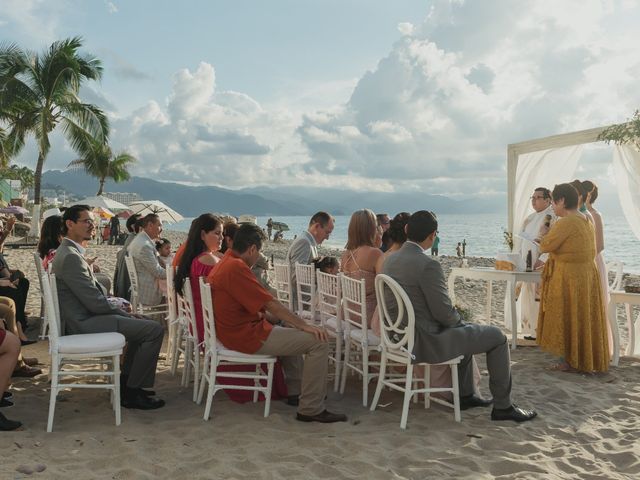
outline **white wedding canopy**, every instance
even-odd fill
[[[510,232],[517,232],[530,210],[529,196],[535,188],[541,186],[552,187],[556,184],[573,180],[585,144],[598,142],[597,138],[606,127],[591,129],[522,142],[508,145],[507,152],[508,198],[508,227]],[[618,194],[623,213],[636,237],[640,240],[640,153],[631,145],[613,145],[613,166]]]

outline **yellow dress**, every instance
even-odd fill
[[[540,345],[543,349],[561,357],[574,368],[583,371],[595,371],[602,372],[608,370],[609,358],[605,309],[598,271],[595,262],[596,249],[594,228],[588,220],[580,215],[569,215],[558,220],[544,237],[540,246],[541,252],[551,253],[542,273],[541,307],[539,312],[537,338]]]

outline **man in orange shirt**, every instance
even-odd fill
[[[297,417],[299,421],[330,423],[348,420],[346,415],[332,413],[326,410],[324,404],[326,393],[328,362],[327,334],[325,330],[308,324],[290,311],[276,299],[260,284],[252,273],[251,268],[259,258],[262,242],[267,238],[256,224],[242,224],[235,235],[233,245],[207,278],[212,288],[217,339],[227,348],[249,354],[262,354],[280,356],[285,370],[290,395],[300,394]],[[304,353],[305,357],[301,378],[295,367]],[[294,328],[274,326],[268,319],[281,320]]]

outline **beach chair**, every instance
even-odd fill
[[[607,263],[606,266],[607,273],[607,277],[610,272],[615,272],[615,275],[613,279],[609,284],[610,291],[616,291],[623,290],[622,282],[623,280],[623,269],[624,265],[623,262],[614,260]]]
[[[295,313],[310,324],[316,324],[318,319],[316,314],[317,310],[317,303],[316,298],[317,294],[316,285],[316,269],[313,264],[309,265],[297,263],[295,264],[296,284],[297,310]]]
[[[415,366],[412,362],[415,331],[415,314],[410,300],[406,293],[398,283],[389,276],[382,274],[377,274],[375,281],[375,286],[378,308],[381,324],[381,341],[380,345],[381,357],[377,386],[370,410],[374,411],[378,403],[383,386],[399,391],[404,393],[402,413],[400,427],[405,430],[408,416],[409,404],[413,395],[421,393],[425,394],[424,407],[429,408],[431,399],[437,403],[453,408],[456,422],[461,422],[458,380],[458,365],[463,358],[462,355],[437,365],[447,365],[451,368],[452,387],[430,388],[430,364],[426,363],[418,364],[424,366],[424,375],[422,379],[415,379],[413,374]],[[391,375],[386,372],[390,362],[402,365],[405,370],[405,375],[398,377],[397,372]],[[451,392],[453,397],[453,403],[430,395],[437,392]],[[388,308],[387,300],[393,298],[397,307],[397,313],[393,316]],[[420,383],[424,384],[422,388],[418,388]]]
[[[140,302],[139,295],[139,282],[134,260],[128,253],[125,257],[125,261],[130,281],[130,286],[131,298],[130,302],[132,306],[133,313],[148,316],[153,316],[164,315],[168,313],[167,304],[165,303],[157,305],[144,305]]]
[[[166,319],[167,327],[167,343],[165,361],[165,365],[172,365],[171,373],[175,376],[175,370],[173,367],[173,357],[176,352],[178,344],[179,321],[177,311],[177,301],[174,283],[175,267],[169,264],[166,268],[167,296],[167,315]]]
[[[201,350],[202,344],[198,340],[194,303],[190,281],[188,277],[184,279],[183,290],[183,295],[177,294],[178,315],[183,326],[182,331],[182,340],[184,343],[184,365],[181,382],[182,386],[187,387],[189,383],[189,379],[193,371],[193,401],[196,402],[198,398],[198,388],[201,374],[200,370]]]
[[[293,295],[291,285],[291,277],[290,266],[287,264],[274,264],[275,278],[275,286],[277,299],[290,310],[293,311]]]
[[[200,278],[199,284],[201,293],[205,338],[205,355],[202,379],[200,383],[200,390],[197,403],[201,403],[204,393],[205,384],[208,385],[204,416],[204,420],[209,420],[213,397],[218,390],[225,389],[247,390],[254,392],[253,401],[257,403],[259,392],[263,393],[265,398],[264,417],[269,416],[274,367],[276,360],[275,356],[265,355],[247,354],[227,349],[216,340],[215,321],[211,288],[204,280],[204,278]],[[219,365],[255,365],[255,372],[239,371],[230,371],[216,372]],[[217,378],[226,378],[249,379],[253,380],[255,384],[246,386],[220,384],[216,382]],[[263,363],[267,365],[267,373],[265,374],[262,368]]]
[[[42,260],[37,252],[34,252],[33,255],[36,268],[36,272],[39,280],[40,290],[41,303],[40,310],[40,317],[42,320],[41,328],[40,339],[45,339],[47,336],[48,325],[47,321],[47,317],[44,313],[44,298],[42,281],[42,277],[45,272],[42,264]]]
[[[49,326],[49,346],[51,357],[50,375],[51,383],[51,389],[47,428],[47,433],[52,431],[56,400],[59,391],[69,388],[106,389],[111,392],[111,401],[115,415],[115,424],[120,426],[121,420],[120,389],[120,360],[125,342],[125,338],[121,333],[113,332],[60,336],[60,317],[55,276],[44,273],[41,278],[45,305],[45,313]],[[72,383],[60,383],[61,377],[71,377],[104,378],[108,381],[101,383],[81,383],[79,379]],[[66,364],[74,364],[74,369],[64,369]],[[96,365],[103,368],[96,371]],[[90,365],[90,369],[84,367]]]
[[[344,361],[342,373],[340,393],[344,393],[347,375],[350,370],[362,376],[362,395],[363,407],[368,405],[368,385],[371,379],[376,377],[377,373],[371,372],[370,368],[378,365],[378,361],[371,361],[369,357],[372,353],[377,354],[381,339],[368,327],[366,304],[365,280],[356,280],[341,274],[341,286],[343,313],[344,337],[345,342],[344,351]]]
[[[338,392],[340,384],[340,375],[342,370],[343,360],[343,352],[344,334],[342,318],[343,317],[342,304],[341,283],[339,275],[333,275],[317,270],[317,281],[318,289],[317,293],[318,303],[318,309],[321,325],[327,332],[331,339],[331,349],[329,355],[329,361],[334,363],[335,367],[334,386],[334,391]]]

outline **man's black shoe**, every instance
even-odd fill
[[[121,403],[123,407],[132,409],[151,410],[163,407],[165,404],[164,400],[152,398],[142,393],[141,389],[127,389],[127,391],[123,397]]]
[[[536,412],[532,410],[528,410],[520,408],[517,405],[513,404],[509,408],[505,409],[499,409],[493,408],[491,415],[491,419],[495,421],[511,420],[517,422],[523,422],[531,420],[537,416]]]
[[[473,394],[465,397],[460,397],[460,410],[467,410],[471,408],[480,407],[487,407],[493,403],[493,399],[485,399]]]
[[[347,416],[343,414],[339,414],[333,413],[326,410],[316,415],[311,416],[303,415],[298,413],[296,419],[303,422],[313,422],[328,423],[343,422],[347,421]]]
[[[0,401],[0,408],[11,407],[14,405],[13,401],[7,398],[2,398]]]
[[[7,392],[3,392],[2,397],[2,399],[6,399],[11,400],[13,399],[13,393],[9,391],[5,391]]]
[[[299,395],[291,395],[289,396],[288,396],[286,401],[287,405],[292,406],[299,406]]]
[[[148,396],[146,397],[151,397],[156,395],[156,393],[154,390],[140,389],[140,391],[142,394]]]
[[[10,431],[15,430],[21,426],[21,422],[17,421],[13,421],[8,419],[1,413],[0,414],[0,431]]]

